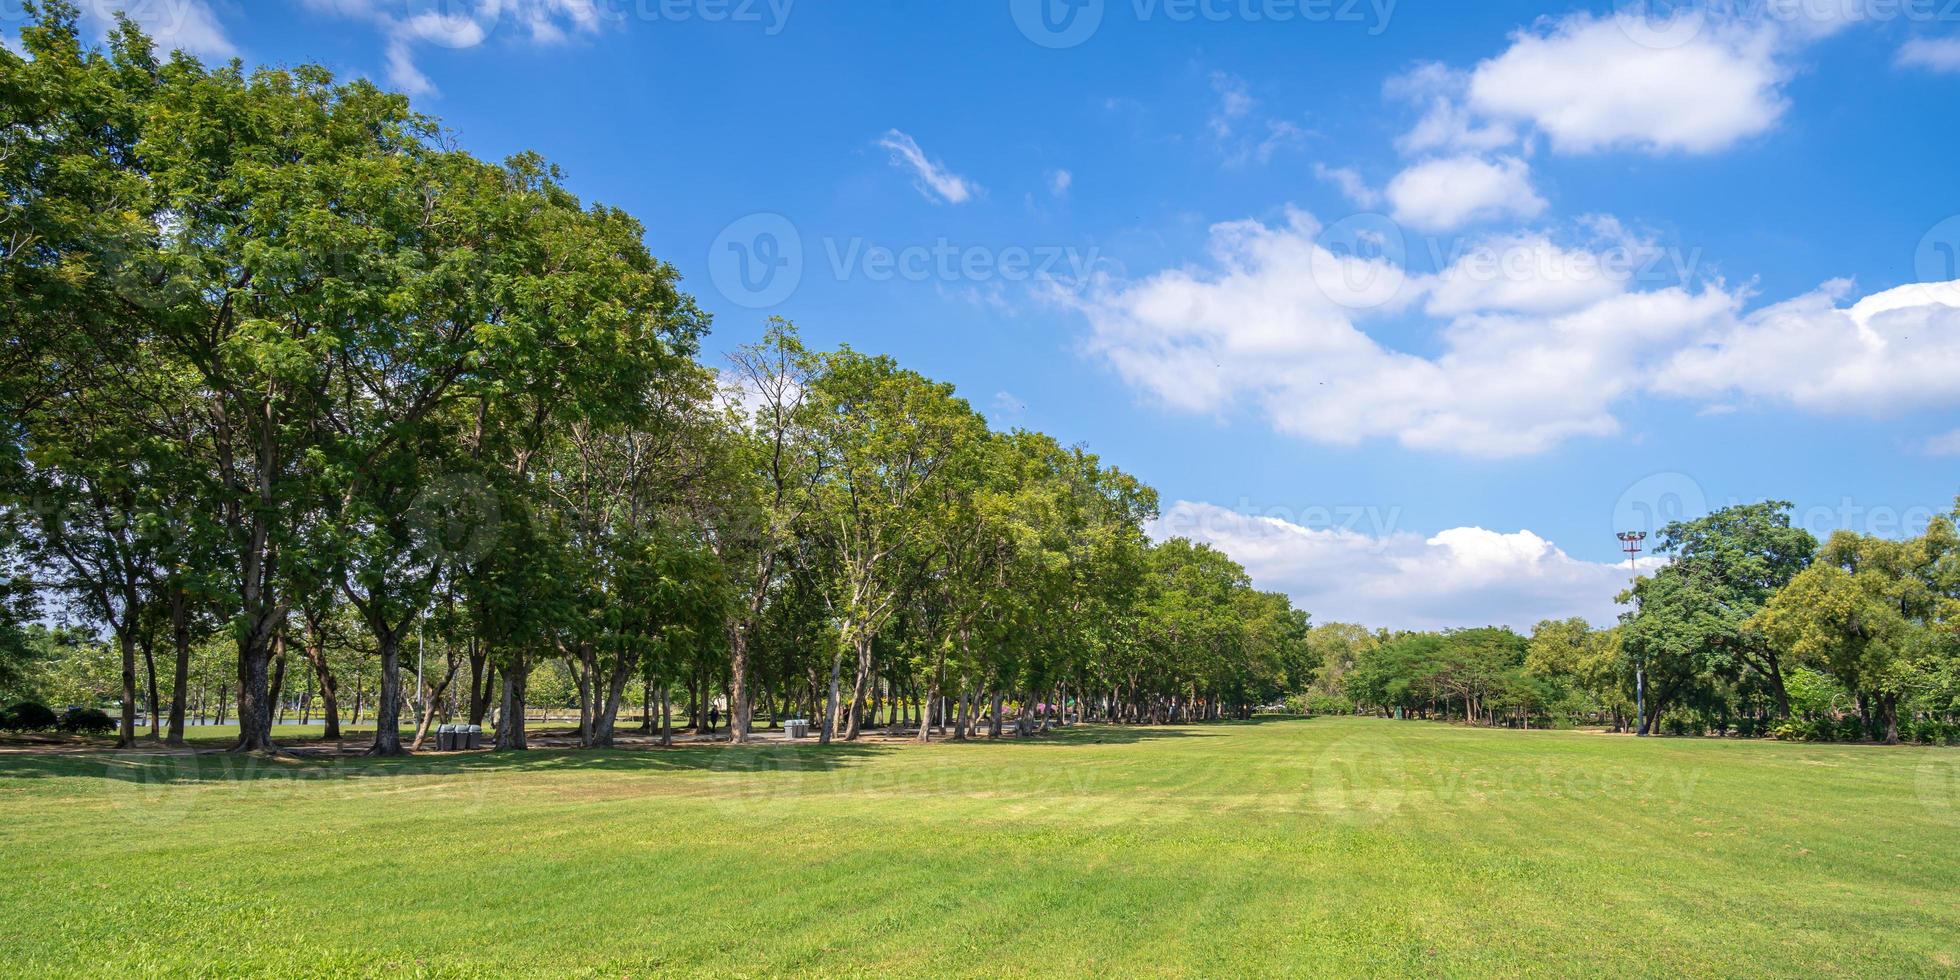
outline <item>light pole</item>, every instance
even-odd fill
[[[1617,536],[1623,544],[1623,549],[1629,557],[1630,587],[1637,587],[1637,557],[1643,549],[1643,543],[1647,536],[1647,532],[1620,532]],[[1644,656],[1636,654],[1636,693],[1637,735],[1643,737],[1649,734],[1647,717],[1644,710]]]

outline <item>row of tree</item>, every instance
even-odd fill
[[[136,740],[138,705],[162,706],[167,737],[179,741],[199,698],[192,667],[215,636],[232,654],[225,691],[245,751],[270,750],[279,707],[303,689],[334,728],[350,675],[337,650],[362,649],[378,754],[400,753],[405,702],[495,721],[499,748],[523,749],[531,682],[545,665],[570,680],[583,744],[605,746],[635,704],[647,726],[677,689],[694,705],[725,696],[733,740],[744,740],[755,713],[812,715],[825,742],[900,716],[964,736],[978,718],[1069,716],[1164,722],[1246,713],[1309,677],[1306,617],[1209,547],[1146,539],[1157,497],[1132,477],[1037,432],[996,432],[947,386],[857,350],[810,351],[786,322],[712,371],[696,355],[710,323],[626,213],[580,203],[535,155],[490,165],[458,150],[402,97],[310,67],[254,70],[156,56],[149,38],[122,20],[101,50],[82,42],[70,3],[31,4],[21,54],[0,48],[0,285],[0,400],[7,442],[0,463],[0,544],[10,575],[0,607],[0,662],[15,666],[49,645],[33,625],[59,605],[114,643],[123,741]],[[418,692],[403,692],[409,643],[442,653]]]
[[[1734,506],[1663,529],[1658,546],[1668,560],[1621,597],[1633,607],[1612,630],[1595,630],[1583,620],[1541,622],[1528,638],[1503,627],[1430,633],[1371,633],[1341,626],[1316,627],[1310,643],[1326,666],[1307,701],[1322,710],[1361,710],[1524,727],[1590,721],[1646,733],[1659,730],[1900,741],[1902,728],[1923,742],[1960,739],[1960,509],[1932,521],[1921,536],[1902,540],[1838,531],[1822,544],[1792,522],[1787,502]]]

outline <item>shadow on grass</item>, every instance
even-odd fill
[[[314,755],[326,745],[296,741],[287,743],[293,753],[276,757],[230,754],[203,745],[193,752],[166,752],[150,747],[119,751],[0,755],[0,780],[59,778],[96,778],[149,785],[199,785],[270,780],[362,780],[391,777],[476,776],[509,773],[643,773],[704,771],[730,774],[821,773],[869,763],[917,747],[910,741],[835,742],[830,745],[769,743],[734,746],[715,744],[604,749],[541,748],[523,752],[481,752],[374,758],[352,755]],[[1230,729],[1270,724],[1271,718],[1187,726],[1073,726],[1032,737],[979,738],[961,742],[935,737],[932,746],[965,749],[996,746],[1067,748],[1100,745],[1129,745],[1165,740],[1221,737]]]

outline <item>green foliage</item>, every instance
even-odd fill
[[[93,735],[102,735],[114,732],[117,727],[117,722],[100,709],[84,707],[68,709],[61,717],[59,723],[60,730],[70,734]]]
[[[24,701],[12,705],[0,711],[0,731],[20,733],[45,732],[55,730],[60,720],[53,710],[40,702]]]

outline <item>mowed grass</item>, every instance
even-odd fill
[[[1088,728],[1029,742],[544,753],[389,760],[244,760],[215,755],[0,756],[0,974],[735,975],[1205,975],[1257,973],[1954,975],[1960,968],[1960,752],[1490,731],[1360,719],[1312,719],[1154,730]]]

